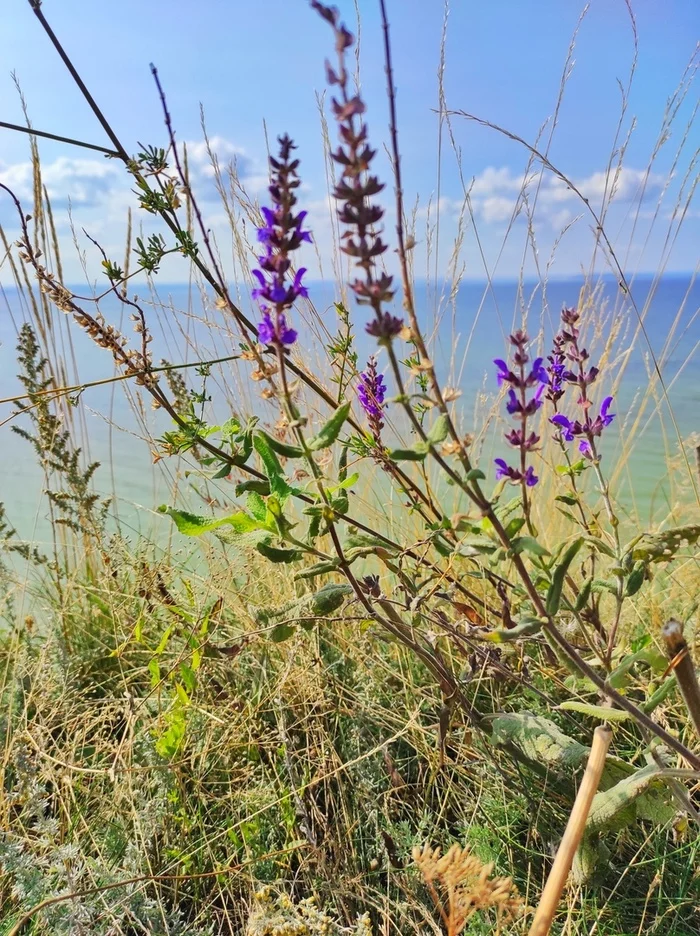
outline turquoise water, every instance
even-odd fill
[[[605,441],[605,467],[610,476],[638,418],[630,467],[619,479],[618,497],[644,517],[662,515],[673,501],[691,494],[688,486],[676,486],[668,476],[667,458],[679,456],[679,439],[700,431],[700,285],[685,277],[668,277],[655,284],[648,278],[633,282],[631,294],[644,321],[646,336],[638,332],[638,318],[631,302],[611,280],[601,284],[588,320],[589,344],[598,350],[614,330],[598,395],[614,393],[618,418]],[[556,327],[561,306],[577,304],[581,281],[551,281],[545,290],[536,285],[465,283],[452,299],[448,293],[419,285],[416,298],[433,341],[433,355],[444,382],[462,390],[460,405],[465,430],[476,432],[483,465],[499,452],[500,427],[491,416],[496,397],[492,358],[504,355],[507,333],[526,316],[529,332],[540,337],[544,351]],[[115,497],[115,508],[125,530],[151,532],[160,521],[153,512],[176,484],[185,488],[197,479],[185,479],[174,458],[153,464],[153,444],[147,440],[169,428],[167,417],[150,409],[150,399],[122,383],[86,389],[70,412],[90,459],[103,463],[96,476],[97,489]],[[153,336],[153,358],[182,362],[220,357],[237,351],[238,336],[225,314],[214,308],[209,297],[185,286],[157,286],[157,295],[142,288]],[[45,482],[29,445],[12,431],[12,424],[27,424],[11,402],[0,404],[0,497],[22,538],[44,542],[50,533],[46,505],[41,494]],[[207,381],[209,419],[221,422],[234,410],[240,413],[258,412],[274,422],[274,411],[261,409],[258,386],[249,381],[250,364],[235,362],[215,367]],[[54,312],[53,332],[67,362],[67,382],[100,380],[115,374],[109,353],[95,347],[62,313]],[[304,362],[323,371],[319,342],[338,329],[332,302],[337,294],[329,284],[314,284],[312,291],[317,316],[303,308],[298,311],[299,352]],[[16,292],[7,289],[0,297],[0,399],[21,393],[15,358],[16,326],[28,314]],[[128,317],[113,298],[100,304],[107,320],[122,324],[130,338]],[[372,351],[371,341],[359,327],[364,311],[357,310],[358,349],[362,360]],[[669,393],[666,401],[654,371],[657,364]],[[202,380],[189,370],[190,386],[198,387]]]

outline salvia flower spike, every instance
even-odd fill
[[[507,384],[506,411],[520,424],[505,434],[507,442],[520,452],[519,467],[510,466],[504,458],[495,459],[496,477],[529,487],[535,486],[539,481],[532,466],[527,464],[528,455],[535,450],[541,438],[534,432],[528,431],[527,422],[541,408],[543,395],[550,382],[550,376],[541,356],[531,361],[526,349],[528,338],[524,331],[518,330],[509,337],[514,350],[511,363],[499,358],[494,360],[497,370],[497,381],[500,388]]]
[[[599,372],[597,367],[590,365],[590,355],[587,349],[580,346],[580,313],[574,308],[564,308],[561,317],[562,326],[554,341],[554,350],[549,357],[547,397],[556,405],[563,392],[563,385],[567,383],[578,387],[578,402],[582,416],[571,418],[558,411],[549,421],[557,427],[560,439],[565,442],[578,441],[578,450],[589,460],[599,459],[595,441],[613,421],[616,414],[609,412],[614,400],[612,396],[605,397],[596,416],[591,416],[592,405],[588,395],[589,388],[597,379]]]
[[[271,179],[269,190],[273,207],[261,207],[264,223],[258,230],[258,240],[265,252],[258,258],[259,268],[252,271],[258,285],[252,290],[252,297],[258,301],[262,317],[258,325],[258,337],[261,343],[282,348],[294,345],[298,333],[288,324],[288,314],[297,299],[308,295],[303,279],[306,269],[301,267],[291,276],[291,254],[305,243],[311,243],[311,233],[304,228],[306,211],[294,212],[297,201],[295,191],[300,184],[298,174],[299,160],[293,158],[294,143],[288,135],[278,138],[279,145],[278,158],[270,157]]]

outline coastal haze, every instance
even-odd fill
[[[604,470],[615,477],[617,498],[625,511],[643,521],[663,518],[678,501],[693,496],[678,437],[683,438],[693,464],[693,434],[700,433],[700,283],[687,276],[668,276],[658,281],[641,277],[632,284],[633,304],[609,277],[596,288],[585,328],[594,359],[604,351],[599,330],[619,332],[605,353],[605,365],[596,388],[596,399],[614,393],[617,422],[604,440]],[[583,281],[553,280],[545,286],[527,283],[462,284],[452,300],[449,289],[418,284],[416,295],[425,322],[440,321],[433,339],[434,356],[445,382],[460,389],[464,430],[478,433],[479,462],[493,481],[492,457],[502,454],[501,438],[505,425],[498,416],[494,358],[505,355],[507,334],[525,319],[537,353],[546,355],[562,307],[577,304]],[[125,532],[141,532],[156,537],[165,524],[152,511],[176,489],[193,510],[202,504],[193,486],[202,479],[182,477],[189,464],[174,457],[154,463],[158,436],[172,427],[168,415],[152,411],[148,395],[121,382],[86,388],[68,410],[87,459],[101,462],[94,481],[97,492],[115,497],[115,508]],[[192,363],[235,354],[240,340],[228,317],[217,310],[207,293],[155,282],[155,291],[141,290],[153,336],[153,362]],[[49,529],[47,506],[42,497],[44,481],[29,443],[11,430],[13,425],[27,426],[28,420],[7,403],[0,432],[3,456],[2,498],[10,519],[24,539],[44,543]],[[234,412],[242,416],[257,414],[269,424],[276,420],[275,406],[265,405],[244,384],[246,363],[232,362],[214,367],[205,389],[211,398],[205,410],[211,423],[222,423]],[[309,291],[315,312],[303,301],[296,316],[304,362],[316,364],[318,374],[328,375],[319,339],[337,329],[336,288],[330,283],[313,283]],[[63,339],[70,383],[96,382],[115,375],[110,355],[94,346],[69,319],[54,311],[63,335],[69,334],[73,348]],[[8,288],[0,321],[0,398],[22,394],[15,357],[16,328],[24,313],[18,295]],[[130,334],[128,317],[115,298],[100,303],[104,314]],[[374,348],[361,330],[356,334],[360,366]],[[202,378],[191,368],[181,372],[192,389],[201,390]],[[223,496],[232,497],[232,484],[224,481],[216,483]],[[625,469],[617,476],[614,470],[624,451]],[[677,478],[670,478],[669,463],[677,465]],[[643,317],[644,330],[640,330],[637,312]]]

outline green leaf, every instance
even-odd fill
[[[261,495],[255,491],[251,491],[248,496],[247,501],[247,506],[249,511],[253,516],[253,517],[264,525],[266,525],[267,513],[267,506],[265,501]]]
[[[588,535],[584,538],[586,543],[598,552],[607,556],[612,559],[616,559],[616,555],[614,551],[602,538]]]
[[[509,643],[539,633],[543,625],[543,621],[537,618],[528,616],[524,616],[513,627],[489,631],[481,631],[476,635],[477,639],[482,639],[494,643]]]
[[[294,576],[295,580],[311,579],[320,575],[337,571],[340,560],[331,560],[319,562],[298,572]]]
[[[672,674],[663,682],[641,706],[642,710],[647,714],[651,714],[669,695],[673,690],[677,684],[675,674]]]
[[[226,525],[232,526],[234,533],[241,534],[264,529],[264,525],[243,511],[239,511],[227,517],[219,518],[202,517],[188,512],[169,507],[162,504],[158,509],[159,512],[169,515],[173,520],[179,532],[189,536],[199,536]]]
[[[339,461],[339,471],[338,476],[340,482],[344,482],[347,477],[349,450],[350,451],[349,445],[346,444],[342,446]]]
[[[501,745],[511,743],[516,744],[526,756],[557,771],[577,769],[584,761],[589,751],[584,745],[566,735],[550,720],[527,711],[497,715],[492,722],[492,742]]]
[[[346,538],[344,548],[349,550],[351,549],[368,547],[374,549],[379,553],[383,552],[395,555],[397,551],[394,547],[388,545],[385,541],[378,537],[368,534],[361,533],[356,531],[348,534]]]
[[[670,561],[680,549],[692,545],[696,545],[700,536],[700,525],[688,525],[653,534],[644,534],[628,547],[628,556],[632,561],[655,562]]]
[[[237,484],[235,488],[235,493],[236,497],[240,497],[244,493],[253,492],[262,496],[268,496],[270,493],[270,486],[267,480],[250,479]]]
[[[628,597],[632,596],[638,592],[644,583],[646,575],[646,563],[640,560],[636,562],[634,567],[627,579],[625,590],[625,595]]]
[[[574,700],[567,700],[559,705],[558,708],[565,711],[574,711],[591,717],[598,720],[610,722],[621,722],[627,720],[631,717],[629,713],[623,710],[581,702]]]
[[[458,554],[467,557],[473,557],[477,555],[491,555],[499,548],[494,544],[485,539],[476,537],[465,537],[460,543],[457,549]]]
[[[340,608],[347,598],[354,594],[353,588],[348,583],[328,583],[321,588],[316,594],[312,596],[310,603],[310,608],[313,614],[317,616],[324,616],[334,612]]]
[[[309,439],[307,445],[310,451],[316,451],[330,446],[336,441],[345,422],[350,412],[351,406],[351,401],[347,401],[339,407],[316,435]]]
[[[279,547],[271,546],[268,540],[264,540],[257,542],[255,547],[258,552],[271,562],[276,563],[288,563],[298,561],[302,558],[304,554],[301,550],[296,548]]]
[[[231,465],[229,462],[225,462],[219,470],[212,476],[212,480],[217,480],[222,479],[229,476],[231,472]]]
[[[294,625],[282,623],[276,626],[271,632],[270,637],[273,642],[278,643],[285,641],[293,635],[296,629]]]
[[[176,754],[184,738],[186,727],[186,718],[185,713],[181,705],[177,705],[167,714],[167,719],[168,727],[157,741],[155,746],[158,754],[165,758],[171,758]]]
[[[511,546],[515,553],[528,552],[537,556],[549,556],[550,552],[533,537],[529,536],[523,536],[513,539]]]
[[[446,557],[452,554],[454,550],[453,546],[441,533],[432,537],[433,546],[441,556]]]
[[[510,520],[505,528],[505,532],[509,539],[513,539],[525,524],[525,519],[521,517],[515,517]]]
[[[276,494],[283,503],[293,491],[284,477],[283,470],[275,453],[264,436],[260,432],[256,432],[253,439],[253,444],[263,463],[270,485],[271,493]]]
[[[592,580],[588,579],[584,584],[578,595],[575,606],[575,610],[577,613],[582,611],[586,606],[590,597],[592,586]]]
[[[360,476],[359,473],[355,472],[351,476],[343,478],[338,484],[327,488],[327,493],[332,494],[339,490],[343,490],[348,489],[354,485],[358,481]]]
[[[232,464],[239,467],[245,464],[252,453],[253,443],[250,431],[241,439],[241,447],[232,454],[231,459]]]
[[[482,480],[486,480],[486,475],[479,469],[474,468],[467,472],[465,479],[468,482]]]
[[[427,447],[423,447],[420,451],[416,448],[408,449],[393,449],[389,451],[389,458],[395,461],[424,461],[428,453]]]
[[[257,430],[257,434],[264,437],[270,448],[276,453],[284,457],[291,458],[302,458],[304,453],[300,446],[288,444],[276,438],[263,430]]]
[[[560,604],[564,581],[568,570],[572,562],[583,544],[583,538],[577,538],[566,550],[562,558],[554,570],[552,577],[552,582],[547,594],[546,605],[547,615],[554,616],[558,612]]]
[[[555,501],[559,502],[564,503],[570,506],[575,506],[578,504],[578,500],[576,497],[569,495],[559,495],[555,497]]]
[[[427,441],[433,446],[437,445],[443,442],[447,437],[449,429],[449,418],[444,414],[440,414],[427,435]]]

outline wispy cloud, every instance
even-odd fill
[[[488,167],[471,180],[470,194],[476,217],[487,224],[506,224],[523,209],[526,198],[531,205],[536,201],[536,218],[558,228],[572,218],[573,212],[582,205],[577,193],[561,179],[549,173],[534,173],[526,177],[507,168]],[[667,180],[665,176],[639,169],[624,167],[617,171],[596,171],[585,177],[571,179],[579,192],[590,201],[595,210],[605,200],[621,206],[648,200],[658,195]]]
[[[53,161],[41,163],[41,180],[54,207],[61,208],[71,204],[74,209],[108,206],[113,195],[117,194],[120,209],[124,203],[121,194],[133,187],[133,182],[121,162],[106,158],[74,158],[62,156]],[[225,138],[217,136],[209,140],[209,148],[204,140],[186,141],[188,168],[193,185],[202,185],[200,197],[209,200],[216,196],[213,186],[205,184],[215,176],[212,154],[224,172],[229,164],[234,163],[238,177],[242,179],[254,178],[255,166],[243,149]],[[0,182],[8,186],[25,206],[32,199],[34,187],[34,168],[30,160],[7,165],[0,164]]]

